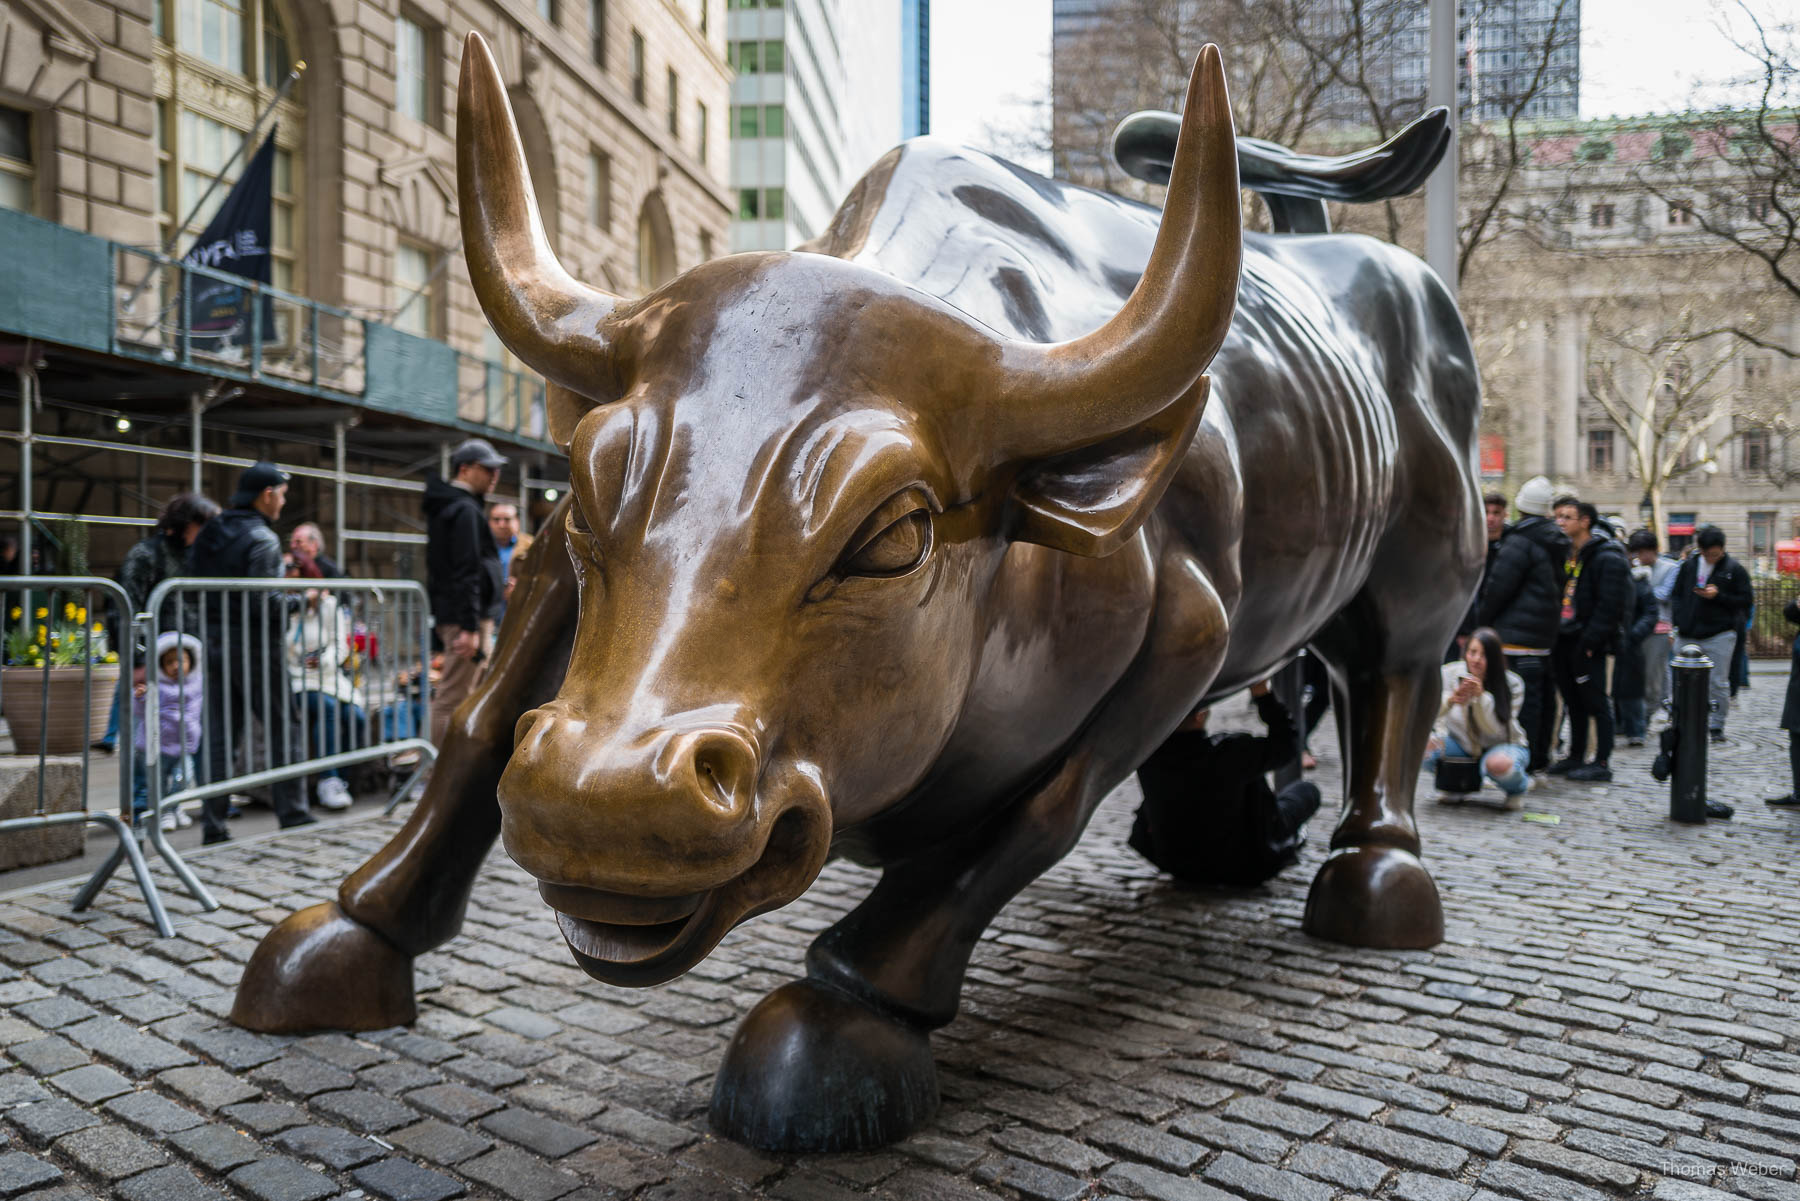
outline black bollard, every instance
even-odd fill
[[[1708,749],[1709,677],[1714,665],[1697,645],[1690,644],[1682,647],[1671,663],[1673,680],[1672,721],[1679,735],[1670,786],[1670,816],[1675,822],[1705,823],[1707,808],[1706,778]]]

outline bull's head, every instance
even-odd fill
[[[834,832],[867,819],[916,787],[955,731],[982,657],[1023,649],[988,645],[994,583],[1009,546],[1023,542],[1079,555],[1105,555],[1131,538],[1165,489],[1198,425],[1207,392],[1202,373],[1227,334],[1241,259],[1236,155],[1219,52],[1208,45],[1195,67],[1163,221],[1143,277],[1113,321],[1076,341],[1044,345],[1006,338],[938,300],[871,269],[820,254],[743,254],[705,263],[631,304],[573,280],[549,249],[498,70],[480,37],[469,36],[461,77],[458,147],[464,245],[479,301],[503,342],[547,379],[551,435],[569,454],[573,502],[566,525],[581,597],[572,662],[557,699],[523,717],[500,789],[505,847],[536,878],[581,966],[605,982],[649,985],[685,972],[739,921],[797,898],[824,865]]]

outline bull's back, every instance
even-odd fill
[[[1401,455],[1438,459],[1432,476],[1471,476],[1479,392],[1461,321],[1440,284],[1415,257],[1362,236],[1246,235],[1237,309],[1229,336],[1212,365],[1213,400],[1185,463],[1145,536],[1197,556],[1232,612],[1234,654],[1225,674],[1252,673],[1267,665],[1239,660],[1284,637],[1290,649],[1356,594],[1376,562],[1393,513],[1425,499],[1409,495]],[[816,249],[874,267],[948,302],[1007,336],[1059,342],[1088,333],[1117,313],[1148,261],[1161,213],[1146,205],[1035,175],[991,156],[920,139],[894,150],[859,184]]]

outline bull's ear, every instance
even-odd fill
[[[1012,538],[1079,555],[1096,557],[1110,554],[1133,537],[1172,481],[1199,425],[1209,392],[1210,378],[1204,377],[1179,400],[1141,423],[1096,444],[1036,462],[1022,472],[1014,486]]]
[[[596,406],[597,402],[554,383],[546,383],[546,416],[549,438],[562,451],[567,454],[577,425],[584,416]]]

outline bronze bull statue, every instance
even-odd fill
[[[772,992],[741,1024],[718,1071],[711,1119],[730,1138],[785,1150],[867,1148],[898,1139],[932,1113],[938,1094],[928,1034],[954,1017],[971,948],[1000,907],[1073,848],[1096,806],[1202,700],[1240,690],[1311,646],[1331,668],[1342,726],[1347,794],[1330,855],[1310,889],[1304,926],[1319,937],[1374,947],[1427,947],[1442,937],[1440,898],[1418,855],[1411,800],[1439,696],[1439,662],[1483,563],[1483,526],[1473,462],[1480,394],[1470,346],[1452,299],[1416,257],[1362,237],[1242,235],[1237,157],[1220,57],[1209,45],[1195,66],[1162,210],[1042,178],[985,155],[916,141],[894,151],[863,178],[811,253],[745,253],[705,263],[632,303],[574,281],[550,253],[499,74],[483,42],[471,34],[461,79],[458,144],[464,246],[483,309],[506,344],[547,379],[550,432],[569,455],[571,491],[539,537],[482,687],[459,708],[427,793],[401,832],[326,903],[290,916],[264,939],[246,969],[232,1018],[261,1031],[387,1027],[414,1019],[411,960],[453,938],[494,837],[537,880],[579,965],[600,981],[643,987],[683,974],[738,923],[798,898],[833,853],[884,869],[869,897],[810,947],[806,977]]]

